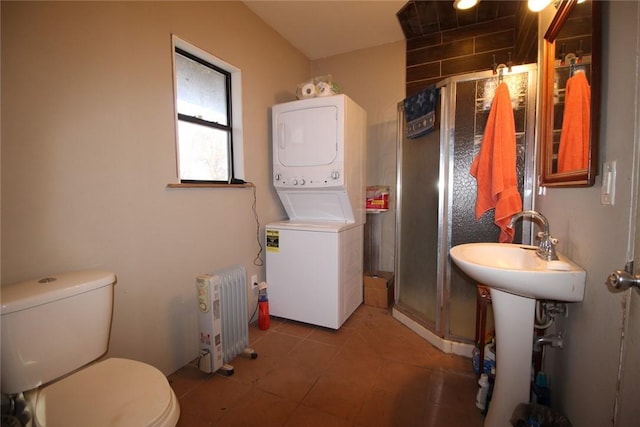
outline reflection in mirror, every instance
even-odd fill
[[[593,186],[597,170],[598,133],[599,129],[600,57],[600,2],[588,1],[578,4],[576,0],[562,0],[559,5],[555,16],[545,36],[544,46],[542,95],[541,100],[541,185],[552,186]]]

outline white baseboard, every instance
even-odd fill
[[[471,358],[472,356],[473,345],[447,340],[435,334],[398,310],[394,307],[392,310],[393,317],[440,350],[445,353],[450,353]]]

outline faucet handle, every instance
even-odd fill
[[[537,233],[537,237],[539,240],[543,240],[544,239],[550,242],[551,244],[556,245],[557,245],[559,241],[558,239],[546,234],[545,232],[541,231]]]
[[[558,242],[558,239],[551,236],[546,232],[539,232],[537,236],[540,241],[539,245],[536,252],[538,256],[547,261],[555,260],[559,259],[555,250],[555,246]]]

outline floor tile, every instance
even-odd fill
[[[239,356],[232,361],[234,372],[230,377],[200,372],[195,361],[167,377],[181,404],[180,427],[222,426],[359,427],[415,426],[420,427],[481,427],[485,418],[475,406],[477,384],[469,358],[443,353],[394,319],[388,310],[361,305],[338,331],[279,318],[272,318],[269,330],[263,331],[254,324],[249,327],[250,346],[258,353],[255,359]]]
[[[259,381],[259,388],[272,394],[292,400],[296,402],[301,402],[315,384],[319,377],[319,373],[314,373],[305,366],[290,362],[292,363],[283,363],[277,366],[263,377]]]
[[[287,427],[349,427],[353,425],[351,422],[319,410],[300,405],[292,415],[285,425]]]
[[[423,400],[416,396],[404,396],[392,393],[382,390],[374,390],[369,392],[360,412],[356,420],[356,425],[360,426],[375,427],[380,427],[395,426],[400,427],[421,425],[420,420],[425,419],[426,407]]]
[[[235,405],[229,409],[228,413],[214,425],[223,427],[240,426],[252,427],[256,426],[265,427],[274,427],[283,426],[290,419],[298,405],[297,403],[254,388],[251,393]]]
[[[363,403],[363,397],[369,389],[367,385],[357,381],[357,379],[346,377],[338,378],[334,376],[329,377],[325,376],[320,378],[313,387],[302,402],[302,404],[308,407],[314,408],[352,422],[356,417]]]

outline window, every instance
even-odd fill
[[[234,67],[191,45],[173,36],[175,102],[177,122],[176,127],[177,141],[178,175],[181,183],[231,183],[242,177],[242,144],[240,95],[240,71]]]

